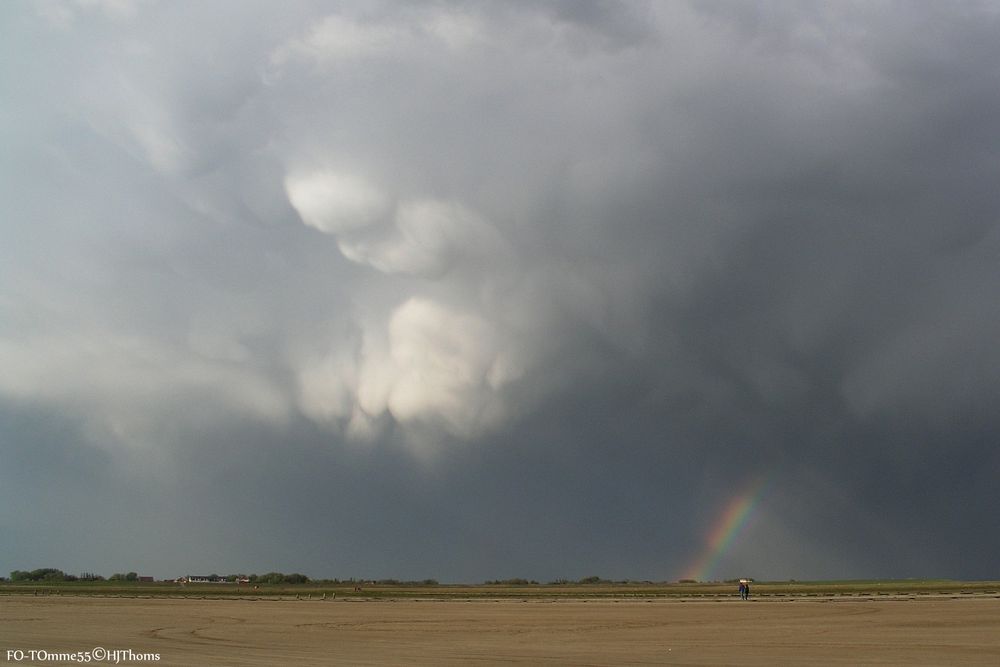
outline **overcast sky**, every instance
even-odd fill
[[[676,579],[698,565],[728,508],[751,489],[764,489],[708,576],[788,579],[894,577],[997,578],[1000,426],[1000,2],[160,2],[150,0],[0,3],[0,572],[40,567],[156,575],[300,570],[314,577],[421,578],[472,582],[506,577]]]

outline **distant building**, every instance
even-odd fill
[[[139,576],[138,579],[139,582],[150,583],[155,582],[154,577],[150,576]]]

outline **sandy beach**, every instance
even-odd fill
[[[291,665],[342,664],[365,665],[505,663],[587,665],[638,664],[733,665],[800,664],[957,665],[1000,664],[1000,598],[990,596],[911,599],[731,600],[366,600],[223,600],[5,596],[0,599],[0,650],[43,650],[52,653],[87,651],[97,648],[159,654],[159,665]]]

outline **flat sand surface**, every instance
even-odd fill
[[[19,664],[5,658],[7,650],[84,651],[99,647],[161,654],[159,665],[274,665],[551,664],[594,665],[652,664],[703,665],[843,664],[850,665],[1000,665],[1000,599],[992,596],[901,599],[753,600],[510,600],[241,600],[2,596],[0,602],[0,664]],[[22,664],[79,664],[25,660]]]

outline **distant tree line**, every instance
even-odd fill
[[[15,570],[10,573],[10,581],[15,583],[20,582],[56,582],[75,581],[79,579],[78,577],[65,573],[61,570],[54,568],[40,568],[31,571]]]
[[[244,581],[254,584],[302,584],[311,582],[316,583],[306,575],[299,573],[268,572],[264,574],[245,574],[245,573],[222,575],[215,574],[207,575],[207,580],[221,582],[223,581],[232,583]]]
[[[409,580],[389,579],[319,579],[315,580],[304,574],[297,573],[268,572],[264,574],[250,574],[208,575],[208,580],[215,581],[237,582],[244,581],[253,584],[302,584],[311,583],[321,585],[359,585],[363,584],[395,586],[432,586],[440,584],[436,579]],[[101,581],[124,582],[138,582],[140,578],[137,572],[115,573],[108,577],[88,572],[77,575],[68,574],[56,568],[41,568],[30,571],[16,569],[10,573],[9,582],[14,583],[36,582],[51,583],[81,581],[92,582]],[[0,576],[0,582],[8,581]]]
[[[651,581],[619,580],[613,580],[607,579],[597,576],[590,576],[575,580],[561,578],[550,581],[545,585],[581,585],[604,584],[608,585],[613,584],[651,584]],[[504,585],[511,586],[534,585],[540,585],[538,581],[521,578],[509,578],[511,579],[486,580],[483,585]]]
[[[52,583],[82,581],[106,581],[104,576],[89,572],[84,572],[79,575],[68,574],[59,569],[53,568],[41,568],[30,571],[22,570],[15,570],[10,573],[9,581],[13,583],[26,582],[48,582]],[[107,580],[112,581],[138,581],[140,576],[135,572],[112,574]]]
[[[301,584],[310,582],[310,578],[304,574],[296,573],[286,574],[278,572],[271,572],[261,575],[252,574],[247,577],[250,583],[277,584]]]
[[[312,583],[318,585],[373,585],[396,586],[439,586],[438,580],[429,578],[420,580],[403,580],[391,578],[381,579],[312,579],[306,575],[299,573],[268,572],[264,574],[235,574],[223,575],[213,574],[208,576],[209,580],[233,582],[245,581],[254,584],[301,584]],[[90,572],[72,575],[55,568],[42,568],[30,571],[15,570],[10,573],[10,582],[57,582],[90,581],[136,582],[140,579],[136,572],[116,573],[107,578]],[[640,584],[653,582],[625,580],[616,581],[596,576],[588,576],[577,580],[559,578],[546,583],[549,585]],[[525,578],[510,578],[506,579],[485,580],[484,585],[518,586],[533,585],[540,585],[539,581]],[[683,584],[694,580],[682,580]]]
[[[246,576],[250,583],[286,584],[311,583],[318,585],[366,585],[405,586],[434,586],[439,585],[438,580],[429,578],[420,580],[380,579],[359,579],[355,578],[345,579],[334,578],[330,579],[312,579],[304,575],[296,573],[292,574],[284,574],[276,572],[260,575],[252,574]],[[239,575],[241,579],[245,575]]]

